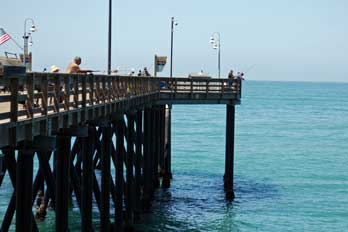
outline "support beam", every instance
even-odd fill
[[[82,169],[81,192],[81,215],[82,231],[93,231],[92,220],[92,210],[93,188],[93,149],[87,144],[93,144],[94,138],[94,129],[89,127],[88,132],[88,138],[79,138],[81,148],[82,160],[83,167]]]
[[[33,192],[32,188],[33,178],[33,151],[29,149],[30,150],[23,150],[19,151],[16,172],[16,227],[16,231],[27,231],[29,227],[31,229],[33,224],[32,218],[33,220],[32,211],[32,200],[33,196],[32,192]]]
[[[153,148],[152,152],[153,158],[152,164],[153,172],[153,183],[154,189],[158,188],[160,185],[158,173],[159,157],[160,144],[159,143],[159,108],[157,107],[153,107],[152,112],[152,144]]]
[[[165,158],[164,165],[165,163],[164,170],[164,174],[162,182],[162,187],[165,188],[169,188],[170,186],[170,180],[172,179],[171,166],[171,105],[168,105],[165,110],[165,151],[164,149],[165,154]]]
[[[103,138],[102,139],[102,143],[101,166],[101,201],[100,199],[101,205],[100,220],[100,225],[101,231],[110,231],[110,195],[111,179],[110,166],[112,135],[112,130],[109,124],[102,127]]]
[[[122,115],[118,121],[116,123],[116,141],[117,145],[116,150],[117,150],[116,159],[116,194],[115,215],[115,227],[116,231],[121,231],[123,226],[123,172],[123,166],[125,149],[124,148],[125,123]]]
[[[135,204],[135,218],[138,220],[141,212],[141,186],[142,182],[141,178],[142,158],[142,146],[143,126],[143,113],[141,110],[137,112],[136,117],[136,148],[135,169],[135,197],[136,195]]]
[[[143,163],[144,175],[143,198],[142,200],[143,202],[143,208],[144,210],[148,210],[151,206],[152,178],[151,159],[151,119],[152,121],[151,114],[151,108],[145,108],[144,113],[144,155],[143,159],[144,159]]]
[[[226,141],[225,162],[224,187],[226,192],[226,198],[232,201],[235,197],[233,185],[234,185],[234,142],[235,120],[235,106],[233,105],[228,104],[226,107]]]
[[[68,203],[70,189],[69,186],[69,175],[70,163],[69,158],[71,142],[71,136],[59,135],[57,137],[57,142],[56,165],[56,199],[55,203],[56,211],[56,231],[68,231],[68,211],[69,201]]]
[[[135,197],[134,188],[134,180],[133,182],[134,175],[133,171],[134,155],[134,134],[135,136],[134,128],[135,114],[132,112],[127,115],[127,143],[126,172],[126,199],[125,203],[126,207],[126,224],[127,228],[131,228],[133,223],[134,215],[133,216],[134,208],[134,195]]]

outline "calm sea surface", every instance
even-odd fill
[[[242,105],[236,107],[235,168],[235,187],[236,199],[231,204],[225,201],[222,178],[224,170],[225,122],[226,107],[222,105],[173,106],[172,114],[172,161],[173,181],[170,190],[157,190],[151,213],[144,215],[143,223],[136,226],[141,231],[348,231],[348,84],[336,83],[257,82],[245,81],[243,87]],[[0,189],[0,221],[1,223],[12,190],[9,183],[5,182]],[[40,226],[52,232],[53,218],[48,220]],[[75,208],[72,213],[72,220],[79,212]],[[73,230],[78,232],[78,225],[74,225]]]

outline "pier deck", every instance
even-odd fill
[[[66,231],[68,227],[68,200],[73,192],[81,212],[81,231],[92,231],[92,198],[96,200],[100,215],[102,231],[108,231],[112,227],[116,232],[131,225],[142,212],[150,207],[154,190],[160,186],[160,178],[164,187],[169,187],[171,176],[171,105],[176,104],[227,104],[226,141],[226,160],[224,180],[227,198],[233,199],[234,121],[235,105],[240,104],[241,96],[241,80],[215,79],[166,78],[73,74],[28,73],[21,77],[0,77],[0,85],[8,90],[0,94],[0,149],[3,154],[0,178],[0,187],[4,177],[3,173],[8,173],[14,189],[6,214],[0,216],[3,218],[0,231],[7,231],[16,212],[16,230],[31,228],[35,232],[39,229],[32,213],[33,202],[38,201],[40,207],[36,216],[41,217],[46,210],[48,202],[53,203],[56,214],[56,231]],[[39,160],[40,167],[37,173],[33,173],[33,158],[36,154]],[[114,221],[110,217],[110,201],[114,202],[115,210]],[[101,178],[99,182],[94,169],[101,169]],[[112,164],[115,170],[114,176],[109,172]],[[55,165],[50,164],[51,159],[55,160]],[[41,198],[36,195],[41,191]],[[76,138],[72,145],[72,137]]]

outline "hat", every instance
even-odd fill
[[[60,68],[58,66],[54,65],[52,66],[51,67],[51,72],[59,72],[60,70]]]

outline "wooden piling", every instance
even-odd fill
[[[143,207],[146,211],[147,210],[149,209],[151,205],[150,200],[151,202],[152,181],[151,156],[151,109],[149,108],[145,108],[144,113],[144,151],[143,164],[144,176],[143,197],[142,199],[143,203]]]
[[[226,192],[226,198],[232,201],[235,197],[233,185],[234,185],[233,180],[234,182],[234,142],[235,120],[235,106],[233,105],[227,104],[226,107],[226,140],[225,161],[224,187]]]
[[[125,203],[126,209],[126,217],[127,225],[130,227],[133,223],[134,200],[134,180],[133,182],[134,175],[133,171],[134,155],[134,123],[135,119],[133,111],[127,114],[127,147],[126,168],[126,199]]]
[[[152,112],[152,141],[153,151],[152,149],[153,157],[152,167],[153,169],[153,185],[154,189],[158,188],[160,185],[158,173],[159,157],[160,144],[159,143],[159,128],[160,130],[159,123],[159,108],[157,107],[153,107]]]
[[[60,134],[57,137],[56,173],[56,199],[55,203],[56,211],[56,231],[68,231],[68,222],[69,190],[70,192],[69,183],[69,169],[70,163],[69,159],[71,140],[72,137]]]
[[[110,231],[110,218],[109,220],[110,214],[110,185],[111,181],[110,165],[112,138],[111,128],[109,124],[102,127],[103,138],[102,143],[101,166],[101,198],[100,203],[101,201],[100,222],[100,228],[102,232],[106,232]]]
[[[165,142],[165,147],[164,151],[165,153],[164,170],[164,174],[162,182],[162,187],[165,188],[169,188],[170,186],[170,180],[172,179],[171,166],[171,107],[172,106],[168,105],[165,110],[165,123],[164,121],[165,127],[165,139],[164,144]]]
[[[123,183],[124,179],[123,172],[124,152],[125,154],[124,143],[125,125],[124,121],[123,116],[122,114],[119,119],[116,123],[116,133],[117,131],[116,138],[117,147],[116,162],[116,194],[115,215],[115,227],[116,231],[120,231],[122,229],[123,223]]]
[[[94,134],[92,131],[90,135],[88,132],[88,138],[80,138],[81,144],[81,149],[83,169],[82,168],[81,195],[81,215],[82,231],[93,231],[92,222],[92,208],[93,186],[93,150],[89,149],[87,143],[94,140]],[[94,130],[88,129],[89,132]]]
[[[135,197],[136,195],[135,204],[135,218],[139,218],[139,215],[141,211],[141,187],[142,183],[141,179],[142,159],[142,147],[143,127],[143,113],[140,109],[136,114],[136,142],[135,140],[136,145],[136,149],[135,168],[135,184],[134,182],[135,188]]]
[[[23,150],[19,151],[16,172],[16,227],[16,231],[26,231],[30,228],[32,228],[33,219],[32,212],[32,203],[33,197],[32,192],[33,192],[32,188],[33,178],[33,151],[29,150]]]

